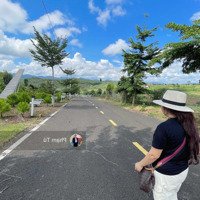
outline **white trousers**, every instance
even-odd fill
[[[177,195],[178,192],[182,184],[185,180],[187,176],[188,172],[188,167],[186,170],[177,175],[173,175],[171,176],[162,174],[156,171],[154,171],[155,179],[155,185],[153,191],[154,200],[178,200]]]

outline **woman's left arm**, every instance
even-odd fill
[[[164,149],[157,149],[153,147],[152,146],[150,150],[147,154],[143,159],[135,164],[135,170],[139,172],[141,171],[143,167],[153,163],[154,162],[159,158],[163,150]]]

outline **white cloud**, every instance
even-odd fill
[[[126,11],[120,6],[116,6],[118,7],[113,8],[112,12],[114,16],[122,16],[126,14]]]
[[[13,72],[14,68],[15,70],[15,65],[13,60],[12,59],[4,58],[1,57],[0,60],[0,71],[4,71]]]
[[[15,33],[19,32],[27,34],[33,33],[33,26],[34,26],[40,31],[45,31],[49,30],[52,26],[54,27],[58,25],[62,25],[66,24],[71,26],[75,24],[74,23],[73,20],[69,19],[68,17],[64,16],[62,12],[56,10],[50,13],[44,15],[37,19],[32,21],[28,21],[28,15],[26,11],[22,8],[20,4],[7,0],[1,0],[0,7],[0,29],[5,32]],[[51,24],[50,22],[51,19]]]
[[[71,69],[77,70],[75,76],[79,78],[97,79],[101,78],[104,80],[119,80],[123,74],[120,69],[124,66],[116,67],[111,63],[107,60],[102,59],[96,62],[90,61],[86,59],[79,53],[75,53],[73,58],[65,58],[63,65],[63,68],[70,65]],[[200,73],[183,74],[182,71],[181,62],[176,62],[169,67],[164,70],[158,77],[152,75],[148,75],[144,82],[150,83],[154,83],[161,84],[159,83],[174,84],[178,83],[181,84],[188,83],[189,80],[192,83],[198,83],[200,78]],[[22,68],[26,69],[25,70],[24,74],[29,74],[39,76],[43,75],[44,76],[51,76],[52,72],[50,68],[45,67],[41,67],[39,63],[33,61],[27,64],[25,63],[16,63],[11,59],[0,56],[0,71],[6,70],[10,72],[15,73],[18,69]],[[61,71],[59,67],[55,67],[55,77],[63,77],[64,75],[62,71]]]
[[[123,62],[115,59],[114,58],[113,62],[118,64],[122,66],[123,64]]]
[[[110,14],[110,10],[105,10],[100,12],[98,17],[97,18],[97,22],[102,25],[105,26],[107,25],[108,20],[112,19],[111,18]]]
[[[97,62],[90,61],[85,59],[80,53],[75,53],[74,57],[72,58],[66,58],[64,59],[63,68],[67,67],[65,66],[70,66],[71,68],[76,70],[75,77],[80,78],[97,79],[101,78],[104,80],[119,80],[122,75],[121,68],[122,67],[114,67],[114,65],[107,60],[102,59]],[[0,59],[0,70],[7,70],[10,72],[14,73],[20,68],[24,68],[25,70],[24,74],[29,74],[39,76],[42,74],[44,76],[51,76],[52,72],[50,68],[45,67],[41,67],[39,63],[33,61],[27,64],[23,63],[21,63],[15,64],[13,60]],[[61,77],[65,76],[61,70],[60,69],[60,68],[55,66],[55,76],[57,77]]]
[[[74,34],[80,34],[81,32],[81,30],[75,27],[69,27],[67,28],[59,28],[55,30],[55,35],[58,37],[67,37],[67,38],[73,35]]]
[[[106,0],[106,3],[109,4],[119,4],[124,2],[124,0]]]
[[[89,0],[88,5],[89,9],[91,13],[96,13],[97,11],[97,13],[101,12],[101,9],[99,7],[95,6],[93,0]]]
[[[76,46],[80,48],[82,47],[82,45],[78,39],[72,39],[69,44],[73,45],[71,46]]]
[[[34,47],[29,39],[23,40],[17,39],[13,37],[11,38],[7,37],[1,30],[0,32],[0,54],[8,56],[21,57],[29,57],[30,55],[29,49],[32,48]]]
[[[58,25],[63,25],[67,22],[71,24],[74,22],[69,22],[69,21],[65,19],[64,14],[57,10],[53,12],[48,14],[48,15],[46,14],[42,16],[36,20],[28,22],[24,25],[24,29],[20,30],[24,33],[32,33],[33,31],[33,26],[39,31],[45,31],[49,29],[53,26],[54,27]]]
[[[200,78],[200,73],[197,73],[183,74],[182,69],[182,62],[177,61],[177,62],[174,63],[167,68],[163,70],[163,72],[158,76],[157,77],[153,75],[148,75],[146,81],[146,82],[157,83],[175,84],[177,83],[180,84],[188,83],[189,81],[192,83],[198,83]]]
[[[200,19],[200,11],[195,13],[194,13],[192,17],[191,16],[190,20],[193,21]]]
[[[106,0],[106,8],[104,9],[102,9],[97,6],[95,6],[94,1],[95,0],[89,0],[88,5],[90,12],[94,14],[97,14],[97,18],[96,19],[98,23],[99,24],[105,26],[107,25],[108,21],[110,21],[113,17],[122,16],[126,14],[125,8],[124,10],[121,5],[124,1],[122,0]]]
[[[2,31],[15,32],[16,30],[20,30],[23,27],[26,22],[27,18],[28,18],[27,13],[18,3],[12,3],[11,1],[5,0],[1,0],[0,7],[0,29],[4,30]]]
[[[108,79],[111,80],[119,80],[122,74],[121,69],[120,67],[117,68],[113,66],[114,65],[107,60],[105,60],[101,59],[101,60],[97,62],[89,61],[82,57],[83,56],[79,53],[76,53],[72,59],[70,58],[66,58],[64,62],[64,66],[70,66],[74,69],[76,70],[76,77],[94,79],[101,78],[104,80]]]
[[[118,39],[114,44],[111,44],[102,51],[103,54],[113,56],[118,54],[122,54],[122,50],[126,50],[129,49],[129,45],[123,40],[122,39]]]

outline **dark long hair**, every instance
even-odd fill
[[[172,114],[175,115],[178,121],[182,126],[187,134],[187,140],[189,145],[190,151],[190,157],[189,164],[198,164],[199,162],[199,145],[200,139],[198,131],[196,125],[195,118],[192,112],[183,112],[177,111],[164,107],[164,108],[167,112]]]

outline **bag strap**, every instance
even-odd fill
[[[166,157],[159,161],[155,167],[153,168],[156,169],[159,167],[160,167],[165,164],[173,158],[182,150],[186,143],[186,137],[185,137],[182,143],[174,153]]]

